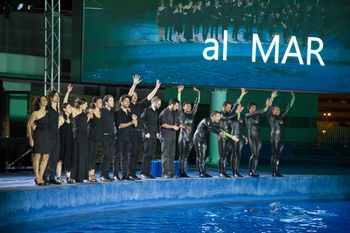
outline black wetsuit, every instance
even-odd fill
[[[241,158],[241,154],[244,144],[245,140],[244,135],[244,130],[243,121],[241,117],[238,120],[238,115],[235,117],[234,117],[231,123],[232,124],[231,127],[232,129],[231,134],[237,136],[239,140],[238,142],[233,141],[233,149],[231,158],[231,162],[232,170],[234,175],[238,173],[239,173],[239,169]]]
[[[214,133],[219,134],[221,130],[218,124],[211,121],[210,117],[207,117],[202,120],[199,124],[194,134],[193,138],[193,142],[196,153],[196,162],[200,177],[206,174],[207,174],[205,168],[205,161],[207,154],[207,143],[209,131],[213,132]]]
[[[182,108],[182,104],[180,104],[179,111],[179,117],[180,123],[184,125],[186,129],[181,128],[178,140],[179,152],[179,162],[180,176],[186,175],[185,169],[186,169],[187,162],[188,158],[193,146],[193,121],[198,109],[198,99],[196,99],[192,110],[190,113],[185,113]]]
[[[279,175],[278,171],[278,167],[280,158],[280,156],[284,148],[284,143],[282,137],[282,130],[284,122],[284,119],[290,109],[292,105],[292,101],[291,101],[283,112],[278,116],[273,115],[272,113],[272,109],[269,110],[267,116],[270,127],[271,133],[270,132],[271,153],[272,151],[271,159],[271,163],[273,175]]]
[[[232,150],[232,139],[227,138],[223,138],[219,136],[218,137],[218,145],[219,153],[218,164],[219,174],[221,174],[225,175],[226,173],[226,167],[227,161],[229,158],[230,153]],[[226,132],[231,132],[232,130],[232,119],[236,116],[235,112],[232,111],[228,113],[221,112],[221,118],[219,124],[220,128],[221,128]],[[234,105],[232,109],[236,109]]]
[[[260,137],[260,131],[259,124],[261,116],[265,114],[266,113],[263,108],[253,113],[249,113],[249,111],[245,116],[245,122],[248,129],[248,138],[251,151],[251,156],[249,162],[249,172],[256,173],[257,163],[258,165],[259,152],[262,146],[262,143]]]

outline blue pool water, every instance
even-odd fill
[[[312,201],[310,202],[268,202],[246,203],[215,202],[208,204],[199,203],[197,204],[173,206],[167,206],[152,208],[147,208],[116,210],[104,212],[91,212],[84,214],[61,218],[55,215],[52,219],[40,220],[8,226],[0,227],[0,232],[44,232],[48,230],[53,232],[160,232],[246,232],[350,232],[350,212],[349,214],[350,202],[345,201],[329,202]]]

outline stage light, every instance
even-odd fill
[[[326,116],[328,114],[324,113],[323,112],[323,116]]]
[[[322,130],[322,133],[325,134],[326,132],[326,130]]]
[[[331,113],[328,113],[327,116],[331,116]]]

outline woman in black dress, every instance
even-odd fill
[[[74,103],[74,107],[72,107],[72,115],[74,120],[73,137],[73,152],[74,156],[72,172],[71,177],[73,179],[77,182],[82,182],[88,178],[88,122],[92,116],[92,115],[86,112],[87,106],[87,101],[83,98],[77,97]],[[68,101],[69,95],[73,88],[73,85],[69,84],[63,103],[67,103]]]
[[[62,115],[60,117],[60,126],[59,130],[60,136],[60,152],[59,161],[58,165],[60,165],[60,169],[56,169],[59,171],[57,182],[63,183],[63,181],[61,177],[62,163],[64,164],[67,178],[67,183],[75,183],[74,179],[71,178],[71,174],[73,165],[74,158],[73,149],[73,127],[72,108],[68,103],[64,103],[61,108]]]
[[[89,122],[89,154],[88,163],[89,179],[87,179],[91,182],[97,182],[97,180],[95,176],[95,168],[96,156],[99,148],[102,144],[103,131],[103,127],[102,122],[100,109],[102,108],[102,98],[98,97],[93,97],[89,112],[92,116],[91,120]]]
[[[33,147],[33,166],[35,177],[35,181],[36,185],[47,185],[44,181],[43,177],[48,161],[50,148],[49,144],[48,133],[48,117],[47,113],[46,108],[48,101],[46,96],[42,95],[35,100],[33,104],[33,112],[28,122],[27,128],[29,137],[29,142],[31,147]]]

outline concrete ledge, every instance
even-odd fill
[[[312,176],[290,175],[282,178],[277,178],[266,176],[255,179],[250,177],[238,178],[217,178],[201,179],[197,178],[183,179],[161,179],[142,181],[103,183],[87,183],[72,185],[33,187],[4,188],[0,190],[0,225],[18,221],[56,216],[56,214],[63,215],[101,210],[104,211],[111,208],[141,208],[147,206],[194,202],[209,202],[214,199],[222,199],[239,202],[243,201],[280,200],[297,200],[320,199],[330,200],[335,199],[346,199],[350,197],[350,176]]]

